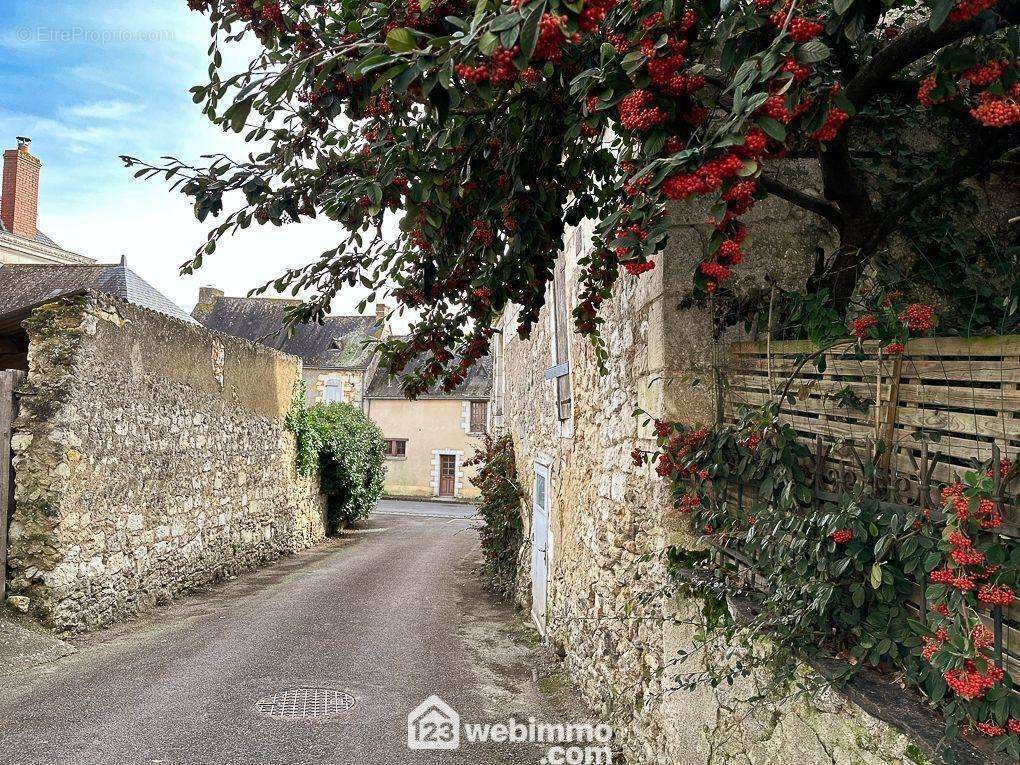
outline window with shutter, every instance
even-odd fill
[[[470,429],[472,433],[484,433],[487,428],[487,402],[480,401],[471,402],[470,419]]]

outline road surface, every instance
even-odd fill
[[[410,751],[407,746],[407,714],[433,693],[454,707],[466,722],[498,722],[532,715],[545,722],[581,722],[582,714],[548,652],[513,609],[493,602],[479,587],[480,555],[468,508],[443,504],[387,503],[374,518],[345,536],[270,567],[218,585],[157,612],[77,641],[77,653],[0,679],[0,762],[9,765],[114,765],[144,763],[240,765],[389,765],[447,763],[454,765],[538,763],[545,749],[521,744],[465,744],[456,751]],[[291,716],[325,710],[330,716]]]

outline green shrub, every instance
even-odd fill
[[[518,558],[523,542],[523,523],[520,503],[524,493],[517,481],[514,450],[510,436],[504,435],[497,439],[488,435],[470,463],[479,466],[478,474],[470,480],[482,493],[478,511],[483,521],[480,533],[482,547],[485,558],[485,568],[490,588],[500,596],[512,598],[516,591]]]
[[[299,473],[308,476],[320,472],[323,493],[328,496],[329,524],[332,532],[368,517],[381,494],[385,475],[383,437],[377,426],[368,419],[360,409],[345,403],[306,405],[303,383],[296,391],[292,407],[286,418],[286,424],[297,436]]]

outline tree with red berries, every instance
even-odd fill
[[[185,270],[198,269],[222,237],[253,224],[285,225],[324,215],[343,230],[336,246],[305,267],[283,273],[273,287],[314,293],[293,319],[320,318],[346,284],[389,292],[419,315],[408,338],[386,342],[383,356],[412,396],[439,382],[454,387],[489,346],[494,319],[510,302],[521,306],[519,332],[526,336],[537,319],[567,224],[596,219],[593,250],[581,262],[580,293],[573,311],[577,329],[599,342],[599,308],[620,276],[641,278],[667,243],[670,205],[698,202],[710,210],[713,234],[691,283],[694,299],[713,299],[733,320],[748,310],[746,296],[734,296],[730,279],[748,247],[742,216],[764,197],[775,196],[821,217],[838,235],[838,248],[817,258],[807,289],[844,328],[865,273],[882,272],[884,254],[896,234],[921,243],[969,179],[1010,168],[1020,137],[1020,3],[1010,0],[735,0],[681,3],[674,0],[381,0],[189,0],[189,5],[212,20],[210,81],[192,92],[214,124],[241,133],[258,149],[244,162],[218,155],[204,167],[173,161],[159,167],[125,156],[141,177],[163,174],[194,201],[198,219],[222,218]],[[995,282],[965,250],[944,255],[938,240],[926,242],[930,255],[949,262],[930,271],[932,280],[965,271],[985,291]],[[823,191],[817,197],[776,179],[775,168],[785,157],[817,163]],[[253,35],[262,47],[246,71],[225,73],[221,49]],[[906,148],[920,125],[928,132],[924,149]],[[1001,321],[1005,296],[990,296]]]

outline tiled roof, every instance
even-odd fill
[[[60,296],[88,290],[110,294],[136,305],[191,323],[196,323],[188,314],[122,263],[118,265],[56,265],[16,264],[0,265],[0,315],[6,315]]]
[[[493,365],[490,355],[480,359],[471,367],[464,382],[451,392],[447,393],[439,389],[420,395],[418,399],[455,399],[488,400],[492,387]],[[365,395],[365,399],[404,399],[405,397],[398,379],[389,375],[380,364],[373,377]]]
[[[328,317],[321,323],[297,324],[288,333],[284,327],[287,308],[294,305],[294,301],[262,298],[246,298],[220,297],[200,311],[196,308],[195,316],[207,328],[251,340],[302,358],[306,367],[325,369],[362,370],[369,368],[373,353],[371,343],[382,327],[375,316],[344,316]]]

